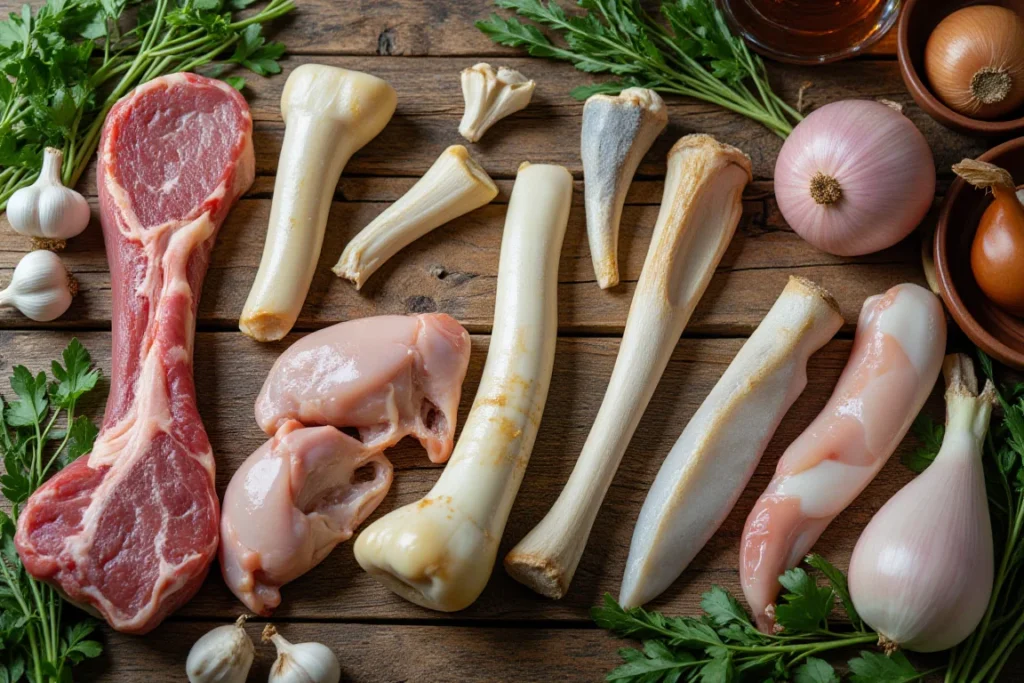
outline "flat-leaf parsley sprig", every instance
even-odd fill
[[[15,191],[34,182],[41,168],[42,150],[48,146],[63,150],[62,183],[70,187],[76,184],[96,150],[104,120],[111,107],[134,87],[158,76],[183,71],[193,71],[219,59],[224,61],[207,69],[209,75],[220,75],[227,66],[238,65],[260,75],[277,74],[281,69],[277,62],[285,50],[281,43],[267,43],[261,32],[262,25],[295,9],[294,0],[270,0],[260,9],[236,18],[233,13],[253,5],[257,0],[48,0],[33,14],[28,4],[0,25],[0,166],[0,211]],[[245,83],[240,77],[225,78],[237,88]]]
[[[670,617],[640,608],[624,609],[608,594],[602,605],[591,610],[596,624],[618,635],[643,641],[641,648],[623,648],[618,652],[625,662],[608,674],[607,680],[623,683],[675,683],[680,681],[707,683],[738,681],[794,680],[798,683],[839,683],[839,673],[823,658],[850,649],[860,653],[847,661],[851,683],[910,683],[934,672],[919,673],[900,651],[889,655],[872,648],[877,644],[879,635],[865,626],[853,608],[844,574],[818,555],[809,555],[805,562],[826,577],[822,585],[807,571],[800,567],[789,570],[780,578],[784,591],[776,608],[777,633],[760,633],[734,597],[717,585],[702,596],[702,617]],[[833,623],[830,618],[837,601],[846,609],[849,622]]]
[[[688,96],[719,105],[757,121],[785,139],[803,116],[773,92],[762,59],[748,49],[743,40],[732,33],[714,0],[663,0],[661,8],[664,24],[644,10],[639,0],[579,0],[578,5],[587,12],[580,14],[569,13],[554,0],[496,0],[495,4],[551,30],[563,40],[557,45],[536,26],[494,14],[475,25],[498,44],[523,48],[531,55],[568,61],[578,69],[591,73],[608,73],[619,76],[619,80],[575,88],[572,94],[581,100],[597,93],[617,93],[627,86],[644,87],[667,93]]]

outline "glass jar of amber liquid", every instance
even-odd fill
[[[827,63],[853,55],[874,43],[895,23],[899,12],[900,0],[717,0],[732,26],[755,50],[768,57],[782,61],[801,64]]]

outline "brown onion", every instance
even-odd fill
[[[1007,115],[1024,103],[1024,19],[1013,10],[993,5],[977,5],[958,10],[941,21],[929,38],[924,55],[925,71],[935,94],[950,108],[961,114],[983,119],[991,119]]]

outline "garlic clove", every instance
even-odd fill
[[[60,317],[68,308],[77,289],[77,284],[66,268],[58,255],[48,250],[36,250],[25,255],[15,268],[11,281],[7,288],[0,292],[0,306],[11,306],[16,308],[27,317],[38,322],[48,322]]]
[[[459,128],[460,134],[471,142],[477,142],[492,125],[506,116],[523,109],[529,104],[536,84],[515,70],[501,67],[496,71],[492,66],[486,63],[480,63],[461,71],[461,78],[465,109]]]
[[[248,615],[241,615],[233,625],[226,625],[215,628],[202,636],[191,648],[186,663],[186,673],[190,683],[245,683],[254,658],[255,651],[253,643],[243,628]]]
[[[44,152],[43,165],[39,176],[33,184],[17,191],[9,199],[7,209],[8,220],[15,231],[32,238],[46,242],[45,246],[63,247],[64,240],[77,236],[88,226],[91,213],[87,200],[79,193],[61,183],[61,170],[63,162],[63,152],[59,149],[47,147]]]
[[[268,683],[339,683],[341,674],[340,663],[331,649],[320,643],[312,642],[293,644],[280,635],[272,624],[267,624],[262,635],[263,642],[273,642],[278,654],[269,674]]]

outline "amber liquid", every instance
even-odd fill
[[[789,61],[806,62],[827,61],[847,55],[870,41],[890,26],[898,11],[898,0],[719,0],[736,27],[756,49],[770,56]]]

